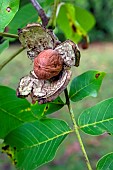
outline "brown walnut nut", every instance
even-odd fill
[[[48,49],[47,50],[43,50],[43,51],[39,53],[37,57],[35,57],[34,62],[34,71],[36,75],[38,78],[39,79],[47,80],[52,78],[53,77],[58,75],[62,69],[63,65],[63,60],[56,50]]]

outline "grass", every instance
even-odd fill
[[[113,52],[112,43],[96,43],[90,45],[89,49],[85,50],[80,49],[81,51],[81,60],[80,67],[71,69],[73,70],[73,77],[77,76],[90,69],[103,71],[107,73],[105,77],[100,90],[97,98],[88,97],[79,102],[76,103],[76,106],[73,102],[72,105],[75,113],[76,119],[80,113],[85,109],[94,105],[102,100],[104,100],[108,98],[113,97],[113,61],[112,56]],[[39,168],[39,170],[64,170],[62,169],[69,170],[87,170],[86,166],[85,166],[82,154],[79,147],[78,142],[75,135],[71,134],[63,143],[60,147],[58,151],[54,160],[50,163]],[[32,68],[32,62],[28,59],[26,55],[26,51],[24,51],[14,59],[5,67],[3,69],[0,73],[0,84],[3,85],[16,89],[18,85],[19,79],[29,73],[29,72]],[[106,134],[107,135],[98,136],[96,137],[87,135],[82,132],[81,133],[88,155],[94,170],[97,161],[103,155],[113,151],[112,146],[113,137]],[[55,114],[53,114],[53,116],[58,118],[63,119],[71,124],[70,118],[68,114],[68,110],[65,106],[63,109],[59,111]],[[14,45],[0,55],[0,63],[2,63],[7,57],[13,53],[18,49],[18,45]]]

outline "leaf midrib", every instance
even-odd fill
[[[102,120],[97,122],[92,123],[81,126],[78,127],[81,129],[87,127],[92,126],[103,123],[103,122],[107,122],[108,121],[113,120],[113,118],[109,118],[109,119]]]
[[[51,141],[59,137],[63,136],[72,132],[74,131],[71,130],[69,131],[67,131],[61,134],[48,139],[48,140],[43,141],[38,143],[31,146],[27,146],[23,148],[19,149],[22,150],[29,149],[35,147],[39,146],[37,145],[42,145],[43,144]]]

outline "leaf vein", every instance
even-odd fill
[[[70,96],[70,99],[73,97],[82,90],[91,85],[96,82],[94,81],[96,80],[93,81],[90,83],[84,86],[80,89],[74,93],[72,94],[74,95]]]
[[[0,110],[14,118],[22,122],[25,122],[20,118],[19,118],[12,114],[1,108],[0,109]]]
[[[66,135],[72,132],[71,130],[69,131],[68,131],[53,137],[48,139],[48,140],[43,141],[38,143],[39,144],[32,144],[34,145],[24,147],[19,150],[24,150],[30,148],[37,147],[35,146],[41,145],[47,142],[49,142],[55,139],[64,135]]]

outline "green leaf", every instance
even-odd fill
[[[94,16],[88,11],[84,9],[77,6],[75,6],[75,11],[76,19],[80,26],[87,32],[92,29],[95,24],[96,21],[95,20]]]
[[[24,6],[21,8],[20,9],[17,13],[12,21],[8,26],[9,30],[10,33],[17,34],[17,29],[20,28],[24,27],[25,26],[29,23],[36,22],[38,19],[38,14],[37,12],[31,3],[28,3],[28,4]]]
[[[54,0],[45,0],[47,1],[43,0],[37,0],[44,10],[47,8],[50,9],[50,6],[51,8],[54,4]]]
[[[57,23],[61,30],[62,30],[66,37],[66,39],[70,39],[74,41],[74,42],[78,42],[80,38],[77,34],[77,31],[75,23],[76,19],[75,18],[75,9],[73,5],[71,4],[63,4],[60,8],[60,9],[57,19]]]
[[[9,47],[9,42],[10,41],[6,40],[1,44],[0,45],[0,54],[6,49]]]
[[[18,10],[19,6],[19,0],[1,0],[0,3],[0,19],[1,17],[0,22],[0,32],[3,32],[5,27],[8,25],[15,15]]]
[[[44,116],[45,115],[53,113],[61,109],[64,105],[64,104],[60,97],[56,97],[58,98],[53,101],[49,103],[43,104],[41,104],[41,105],[36,102],[35,104],[31,105],[31,110],[33,111],[34,115],[40,117],[40,118]]]
[[[104,156],[99,160],[97,164],[97,168],[95,169],[100,170],[113,170],[113,153],[110,153]]]
[[[54,4],[54,0],[45,0],[47,1],[43,0],[37,0],[41,6],[44,10],[46,13],[47,9],[51,9],[49,8]],[[30,2],[29,0],[23,0],[25,1],[20,1],[20,7],[24,6]]]
[[[107,133],[113,134],[113,98],[109,98],[111,99],[108,99],[99,103],[96,105],[92,107],[87,109],[80,115],[78,123],[80,127],[80,129],[84,131],[86,133],[93,135],[99,135],[104,133],[105,132],[109,132]]]
[[[9,134],[7,136],[5,139],[5,143],[14,148],[15,152],[15,156],[17,164],[17,168],[21,169],[28,170],[28,169],[33,170],[40,166],[41,165],[50,161],[54,158],[56,152],[59,146],[66,136],[70,133],[70,129],[69,127],[64,121],[55,119],[43,119],[45,120],[30,122],[31,123],[26,123],[16,129]]]
[[[57,99],[50,103],[39,105],[41,104],[31,104],[25,99],[21,99],[16,96],[16,91],[10,88],[4,86],[0,86],[0,128],[2,129],[0,132],[0,138],[4,138],[10,131],[14,129],[20,125],[25,122],[34,121],[35,119],[39,119],[43,118],[44,115],[50,114],[60,109],[65,105],[59,96]]]
[[[16,93],[15,91],[10,88],[4,86],[0,86],[0,130],[0,138],[4,138],[9,132],[17,127],[21,124],[28,121],[32,121],[36,119],[32,112],[30,107],[30,103],[25,99],[21,99],[17,98]]]
[[[96,97],[100,87],[103,79],[105,75],[105,73],[103,72],[93,70],[89,70],[91,71],[88,71],[84,73],[79,76],[74,78],[71,83],[70,88],[69,96],[72,101],[75,102],[76,102],[83,99],[84,98],[88,96]]]
[[[53,101],[47,104],[46,103],[45,114],[50,114],[59,110],[64,106],[64,102],[62,101],[60,97],[56,97],[58,98]]]
[[[94,26],[95,22],[95,20],[93,16],[87,11],[81,8],[68,3],[64,4],[62,4],[60,8],[60,9],[57,19],[57,23],[60,28],[64,33],[67,39],[70,39],[74,41],[75,42],[79,42],[80,40],[83,36],[86,37],[88,31]]]

